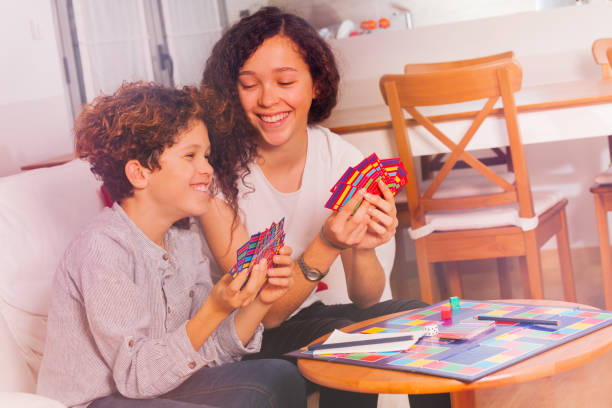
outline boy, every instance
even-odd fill
[[[54,283],[54,297],[49,315],[47,340],[38,383],[38,392],[75,407],[284,406],[305,407],[305,383],[294,366],[281,360],[238,362],[243,355],[258,351],[261,343],[262,319],[272,305],[292,284],[290,248],[284,247],[274,258],[275,267],[267,271],[263,261],[253,268],[250,279],[244,271],[233,280],[228,273],[213,287],[209,274],[209,261],[201,252],[201,244],[187,217],[203,215],[208,209],[213,170],[208,161],[210,146],[202,97],[194,88],[170,89],[147,83],[123,84],[114,95],[99,97],[81,113],[75,122],[76,148],[79,157],[87,159],[115,203],[92,220],[69,246],[59,266]]]

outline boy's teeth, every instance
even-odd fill
[[[263,115],[262,114],[261,119],[265,122],[271,123],[279,121],[285,118],[289,114],[286,112],[282,113],[281,113],[273,115]]]
[[[207,191],[207,189],[205,185],[198,185],[200,186],[196,186],[195,189],[199,191],[205,191],[203,192]]]

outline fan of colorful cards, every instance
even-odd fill
[[[332,195],[325,205],[325,207],[338,212],[352,197],[358,190],[364,188],[369,193],[383,196],[377,184],[378,180],[382,180],[389,188],[394,196],[399,192],[406,182],[406,171],[400,158],[393,158],[380,160],[374,152],[354,167],[349,167],[346,171],[331,189]]]
[[[284,229],[284,216],[278,224],[273,222],[271,226],[264,231],[252,235],[249,240],[237,250],[237,262],[229,272],[234,279],[242,270],[248,269],[249,276],[253,266],[259,263],[261,259],[266,259],[268,269],[272,263],[273,256],[279,253],[280,248],[284,245],[285,234]]]

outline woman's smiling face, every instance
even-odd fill
[[[271,146],[280,146],[295,138],[306,137],[308,115],[312,101],[315,96],[315,90],[308,66],[299,52],[296,44],[289,38],[281,35],[277,35],[265,40],[244,64],[239,72],[237,88],[241,103],[251,123],[259,130],[265,145]]]

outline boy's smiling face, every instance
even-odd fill
[[[149,172],[148,196],[152,200],[151,204],[156,207],[156,212],[162,217],[168,216],[172,222],[185,217],[200,215],[207,211],[210,199],[209,190],[213,175],[213,169],[208,161],[210,150],[210,143],[207,130],[203,122],[198,120],[190,122],[190,127],[178,135],[175,144],[164,150],[159,159],[161,169]]]

